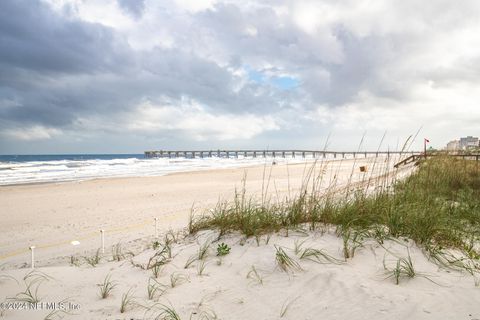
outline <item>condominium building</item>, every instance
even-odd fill
[[[479,146],[479,139],[478,137],[468,136],[466,137],[460,138],[459,142],[460,144],[460,149],[467,149],[478,148]]]
[[[458,140],[453,140],[447,143],[447,145],[446,149],[449,151],[463,150],[474,149],[479,148],[480,146],[478,137],[468,136],[467,137],[463,137]]]
[[[446,147],[447,151],[453,151],[460,150],[460,141],[458,140],[453,140],[449,142],[448,142]]]

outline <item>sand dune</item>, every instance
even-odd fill
[[[106,262],[111,256],[104,257],[98,266],[93,267],[83,263],[79,266],[52,266],[38,269],[53,278],[41,283],[38,293],[45,302],[60,301],[64,299],[80,309],[56,314],[79,319],[152,319],[165,313],[165,307],[174,309],[180,319],[415,319],[474,319],[480,317],[480,310],[477,303],[480,293],[472,276],[440,269],[426,258],[414,244],[407,242],[387,241],[382,245],[372,240],[367,241],[357,250],[353,259],[344,260],[341,251],[342,241],[329,230],[325,232],[292,233],[287,237],[282,233],[261,237],[258,242],[255,238],[246,239],[238,235],[230,235],[220,240],[231,247],[230,253],[220,258],[216,256],[216,241],[211,244],[203,260],[196,260],[185,269],[186,262],[192,257],[197,257],[199,248],[215,239],[217,233],[208,231],[172,244],[172,257],[162,268],[155,280],[160,289],[151,300],[146,292],[152,270],[143,270],[138,266],[147,264],[156,251],[149,247],[154,239],[144,239],[144,249],[130,261]],[[25,288],[22,278],[31,270],[18,269],[2,272],[19,280],[19,285],[12,279],[2,279],[2,298],[13,296]],[[415,278],[400,278],[400,284],[396,285],[391,272],[398,258],[410,255],[417,273]],[[16,311],[7,310],[4,315],[9,319],[42,319],[51,311],[45,310]],[[318,261],[298,258],[306,248],[319,248],[336,260],[334,264],[324,260]],[[276,248],[281,247],[300,267],[283,271],[276,259]],[[117,285],[106,299],[99,298],[99,286],[108,274]],[[130,290],[133,299],[124,313],[120,313],[122,295]],[[295,247],[302,242],[299,252],[295,254]],[[172,277],[176,277],[177,281],[172,288]],[[205,266],[200,276],[200,266]]]

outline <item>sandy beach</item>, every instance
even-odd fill
[[[247,193],[261,198],[262,191],[272,199],[288,197],[298,192],[310,169],[323,178],[322,187],[334,184],[339,188],[384,174],[384,167],[392,168],[393,159],[369,158],[323,162],[318,164],[272,165],[181,173],[158,177],[100,179],[66,183],[0,187],[1,224],[0,251],[2,268],[0,275],[2,314],[6,319],[72,318],[77,319],[347,319],[478,319],[480,314],[476,301],[480,298],[476,278],[464,273],[444,270],[427,259],[422,250],[409,240],[378,242],[369,239],[358,248],[353,259],[345,259],[342,255],[342,240],[328,227],[312,231],[302,230],[278,233],[248,238],[236,233],[227,235],[217,242],[218,232],[210,230],[187,236],[185,230],[193,206],[197,215],[214,206],[220,199],[231,200],[236,190],[242,190],[244,176]],[[53,309],[41,306],[34,310],[22,310],[10,303],[30,289],[35,290],[43,303],[57,302],[60,307]],[[408,258],[414,261],[418,276],[413,279],[402,279],[397,286],[391,273],[398,258]],[[152,256],[156,255],[155,240],[163,244],[170,238],[164,262],[157,270],[148,268]],[[105,253],[94,263],[95,252],[100,246],[100,228],[105,230]],[[293,259],[293,265],[285,268],[278,260],[279,248]],[[114,286],[104,300],[99,295],[99,290],[107,278]],[[223,257],[216,256],[219,242],[226,242],[231,252]],[[35,270],[30,269],[30,252],[27,248],[35,244]],[[320,250],[325,256],[307,257],[304,251]],[[158,238],[155,237],[154,218],[158,218]],[[367,166],[367,173],[360,173],[359,166]],[[404,174],[410,173],[414,167],[406,167]],[[80,245],[72,246],[72,240],[80,241]]]
[[[0,187],[0,218],[2,222],[0,226],[0,258],[2,263],[12,262],[17,265],[27,261],[30,254],[28,248],[34,244],[37,248],[37,256],[40,264],[62,253],[68,255],[73,251],[70,241],[77,240],[82,244],[74,250],[81,251],[97,249],[100,239],[99,229],[106,229],[106,244],[111,245],[120,241],[124,242],[154,234],[154,218],[158,218],[158,231],[183,228],[187,225],[192,206],[198,214],[212,207],[221,199],[232,199],[236,190],[242,189],[244,176],[247,193],[261,198],[262,188],[272,197],[294,195],[302,184],[304,178],[312,167],[312,161],[304,164],[254,166],[246,168],[224,169],[187,172],[155,177],[110,178],[73,182]],[[347,182],[355,165],[353,180],[360,179],[365,176],[359,174],[358,168],[362,165],[371,166],[376,162],[384,164],[385,158],[368,158],[364,159],[318,162],[315,166],[316,174],[323,169],[324,185],[329,185],[335,176],[339,187]]]

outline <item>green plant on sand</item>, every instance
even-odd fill
[[[231,249],[228,245],[222,242],[223,243],[218,244],[217,249],[217,256],[223,256],[229,254]]]

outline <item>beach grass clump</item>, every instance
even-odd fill
[[[101,260],[100,249],[97,249],[97,250],[94,255],[90,256],[85,256],[84,259],[86,262],[88,264],[93,267],[94,267],[99,264]]]
[[[149,300],[154,300],[158,297],[162,295],[166,291],[167,287],[166,285],[162,284],[155,279],[151,278],[149,278],[147,285],[147,295]]]
[[[345,260],[354,257],[355,253],[358,248],[363,247],[363,241],[365,237],[369,235],[368,230],[355,230],[351,228],[345,228],[341,227],[339,232],[342,238],[343,248],[343,253]]]
[[[52,277],[38,270],[32,270],[25,275],[23,279],[25,286],[25,290],[17,294],[12,298],[8,298],[8,300],[13,300],[19,302],[32,303],[37,303],[41,301],[39,294],[39,289],[42,283],[53,279]],[[11,279],[15,280],[18,283],[16,279],[12,277]]]
[[[123,313],[127,311],[127,309],[135,305],[135,302],[132,290],[132,288],[130,288],[126,293],[122,294],[122,296],[120,308],[120,313]]]
[[[393,278],[396,285],[399,285],[401,279],[403,278],[408,279],[412,279],[416,277],[421,277],[426,279],[433,283],[438,284],[429,277],[427,273],[419,272],[415,269],[412,259],[408,250],[407,251],[407,257],[397,257],[396,263],[393,268],[388,268],[386,265],[385,258],[383,263],[386,275],[386,279]]]
[[[201,246],[200,244],[197,254],[195,254],[189,257],[186,262],[184,266],[184,269],[188,269],[192,264],[198,260],[199,261],[203,261],[208,257],[210,250],[211,245],[211,241],[210,240],[206,240]]]
[[[41,299],[38,293],[40,286],[40,282],[36,283],[32,282],[30,283],[26,283],[26,287],[25,290],[19,293],[13,298],[10,299],[13,300],[20,302],[24,302],[33,304],[36,303],[40,302]]]
[[[440,267],[449,270],[460,271],[464,271],[474,276],[480,272],[480,263],[479,259],[472,258],[467,255],[458,252],[455,254],[446,250],[440,246],[436,246],[432,247],[426,247],[425,250],[428,259]]]
[[[191,217],[189,227],[190,233],[205,229],[217,229],[222,235],[228,232],[239,231],[247,237],[277,232],[281,230],[289,231],[308,224],[312,230],[321,226],[336,226],[338,235],[342,238],[344,246],[343,254],[346,259],[353,257],[355,252],[366,238],[372,238],[381,243],[390,238],[410,238],[418,245],[428,250],[437,247],[460,250],[470,259],[477,260],[480,256],[479,240],[480,236],[480,165],[476,161],[439,155],[427,160],[423,159],[407,178],[397,176],[398,172],[389,161],[378,160],[374,165],[381,174],[375,176],[365,174],[363,180],[339,187],[333,178],[330,186],[320,188],[322,176],[312,176],[316,170],[309,170],[301,189],[296,195],[275,201],[271,201],[264,197],[260,201],[246,195],[245,189],[235,193],[232,201],[221,201],[207,214]],[[317,161],[311,166],[318,166]]]
[[[119,262],[123,260],[129,256],[132,257],[135,255],[134,253],[130,251],[126,252],[123,251],[123,248],[121,243],[120,242],[112,246],[112,260],[115,261]]]
[[[117,283],[111,279],[111,274],[108,274],[104,279],[102,283],[96,285],[99,286],[99,295],[101,299],[105,299],[110,296],[110,295],[113,290],[117,285]]]
[[[393,269],[389,269],[383,264],[387,274],[387,278],[393,278],[397,286],[400,282],[400,278],[404,277],[407,278],[414,278],[417,274],[413,265],[410,255],[406,258],[400,258],[396,261],[396,265]]]
[[[165,247],[167,246],[163,246],[161,250],[156,250],[154,254],[151,256],[146,264],[135,263],[132,259],[130,260],[131,264],[135,267],[137,267],[143,270],[151,270],[154,277],[158,278],[165,264],[167,264],[171,260],[168,258],[169,254],[169,250]]]
[[[302,270],[302,269],[298,262],[296,261],[288,255],[282,247],[276,246],[275,247],[276,251],[275,258],[278,266],[285,272],[297,270],[298,271]]]
[[[75,266],[77,267],[81,265],[81,261],[80,260],[77,256],[73,255],[71,255],[70,258],[70,265]]]
[[[159,312],[156,314],[154,319],[165,320],[181,320],[180,316],[174,308],[173,306],[169,306],[162,304],[158,306],[157,307],[157,308]]]

